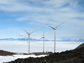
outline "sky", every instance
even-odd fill
[[[45,33],[45,37],[50,40],[53,40],[54,38],[54,30],[44,24],[47,24],[53,27],[55,27],[61,23],[65,21],[65,23],[64,23],[57,28],[56,31],[56,38],[57,40],[72,39],[72,40],[77,39],[77,40],[80,39],[84,39],[84,28],[83,30],[84,26],[84,0],[0,0],[0,39],[5,38],[26,38],[28,37],[24,30],[22,29],[24,29],[29,33],[35,30],[37,30],[36,32],[32,33],[30,37],[32,38],[39,39],[43,36],[43,32]]]

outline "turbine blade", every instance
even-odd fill
[[[29,34],[26,30],[22,29],[28,34]]]
[[[40,38],[39,40],[43,39],[44,38]]]
[[[34,31],[29,34],[36,32],[37,30]]]
[[[43,33],[43,38],[44,36],[44,31]]]
[[[56,28],[63,24],[65,21],[63,22],[57,26],[54,28]]]
[[[55,28],[47,24],[44,24],[52,28],[53,29]]]

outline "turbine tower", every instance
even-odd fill
[[[43,37],[40,39],[43,39],[43,54],[44,52],[44,44],[45,46],[44,42],[45,38],[47,40],[44,36],[44,31],[43,33]]]
[[[52,28],[53,30],[54,28],[54,53],[56,53],[56,31],[57,27],[58,27],[64,23],[63,21],[62,23],[55,27],[53,27],[47,24],[46,25]]]
[[[28,34],[28,42],[29,40],[28,47],[28,55],[30,52],[30,34],[34,32],[36,31],[34,31],[30,33],[29,34],[26,30],[22,29]]]

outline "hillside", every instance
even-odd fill
[[[83,43],[79,45],[76,49],[78,49],[84,47],[84,43]]]

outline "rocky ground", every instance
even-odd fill
[[[0,56],[9,56],[10,54],[10,56],[15,54],[19,54],[28,55],[27,53],[16,53],[7,51],[1,50],[0,51]]]
[[[0,56],[4,56],[16,54],[16,53],[5,51],[4,50],[0,50]]]
[[[59,53],[50,54],[49,56],[38,58],[31,58],[33,57],[22,59],[18,59],[14,61],[8,62],[5,63],[84,63],[84,47],[83,47],[81,48],[80,48],[72,50]]]

